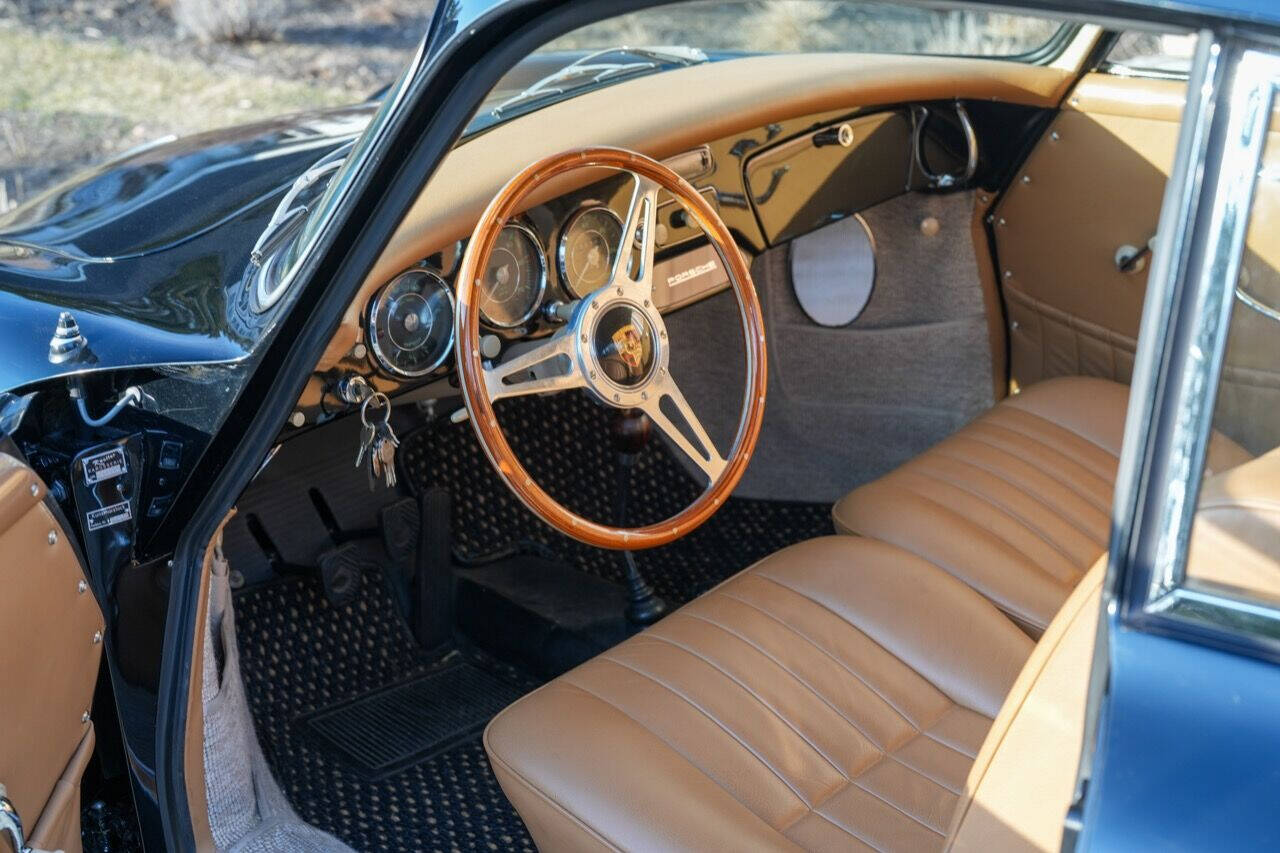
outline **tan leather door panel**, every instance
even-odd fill
[[[1133,272],[1120,272],[1115,255],[1122,244],[1142,248],[1155,234],[1164,190],[1174,159],[1186,90],[1186,83],[1092,73],[1082,79],[993,212],[994,233],[1009,324],[1010,378],[1022,387],[1059,375],[1093,375],[1128,383],[1130,377],[1150,263]],[[1271,448],[1277,437],[1260,433],[1258,415],[1280,405],[1280,362],[1274,355],[1280,325],[1237,302],[1230,348],[1220,393],[1218,428],[1256,454]],[[1280,233],[1255,227],[1249,233],[1244,277],[1257,296],[1274,305],[1280,300]],[[1254,210],[1280,207],[1280,181],[1260,180]],[[1280,150],[1274,123],[1268,152]]]
[[[13,457],[0,451],[0,679],[0,778],[25,825],[28,844],[43,849],[81,850],[78,785],[92,751],[93,730],[89,715],[102,649],[103,617],[66,532],[43,501],[46,488],[32,470]],[[8,838],[0,839],[0,851],[10,851]]]
[[[1052,376],[1082,374],[1129,382],[1148,269],[1130,273],[1118,272],[1114,258],[1120,245],[1143,246],[1154,235],[1167,176],[1173,161],[1186,85],[1175,81],[1140,80],[1093,73],[1085,77],[1030,156],[995,211],[995,236],[1010,324],[1010,376],[1022,387]]]

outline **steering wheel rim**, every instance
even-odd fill
[[[480,443],[499,476],[528,509],[559,532],[592,546],[636,550],[665,545],[699,527],[721,506],[739,482],[754,449],[763,418],[767,368],[763,316],[748,268],[727,227],[699,191],[669,168],[645,155],[619,148],[591,147],[560,152],[535,162],[513,177],[485,208],[468,243],[457,278],[455,336],[460,384],[470,421]],[[636,180],[624,227],[622,247],[640,240],[640,264],[630,271],[631,252],[621,251],[607,283],[577,303],[568,323],[529,351],[488,369],[484,365],[479,344],[478,282],[500,232],[535,188],[571,170],[595,167],[627,172]],[[615,527],[584,518],[560,504],[542,489],[519,461],[498,424],[492,403],[502,397],[562,390],[585,387],[607,405],[617,408],[640,408],[709,478],[706,489],[687,507],[664,521],[635,528]],[[668,371],[670,349],[661,316],[652,302],[657,196],[663,188],[678,200],[707,236],[725,265],[739,306],[745,352],[746,389],[736,437],[727,457],[721,457]],[[602,369],[596,333],[620,323],[615,349],[641,374],[634,382],[629,376],[616,382]],[[562,367],[566,357],[570,368],[566,374],[511,383],[511,379],[557,359]],[[671,400],[692,431],[693,442],[661,408],[664,399]]]

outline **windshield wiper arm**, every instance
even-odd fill
[[[571,89],[619,77],[656,69],[665,64],[683,66],[695,65],[707,61],[706,54],[697,49],[683,46],[647,48],[633,48],[623,46],[594,51],[540,79],[521,92],[492,108],[490,112],[496,119],[515,107],[563,94]],[[630,61],[596,61],[611,54],[618,54],[637,58]]]

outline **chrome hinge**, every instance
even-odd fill
[[[7,791],[4,785],[0,783],[0,837],[7,833],[11,838],[15,853],[32,853],[32,849],[26,843],[21,820],[19,815],[11,800],[7,796]]]

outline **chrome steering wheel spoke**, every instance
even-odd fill
[[[670,374],[665,374],[651,385],[648,397],[640,407],[669,439],[702,470],[709,484],[717,481],[727,463],[720,454],[698,418]],[[661,404],[667,400],[687,428],[687,433],[668,413]]]
[[[572,326],[562,328],[553,335],[523,352],[498,364],[484,367],[483,374],[486,391],[492,401],[508,397],[559,391],[585,387],[586,383],[576,360],[573,344],[574,331]]]
[[[658,183],[646,177],[632,173],[635,183],[623,229],[618,255],[615,260],[608,287],[618,288],[636,300],[651,300],[653,284],[653,268],[655,255],[658,196],[660,187]],[[638,253],[639,261],[632,270],[632,257]]]

